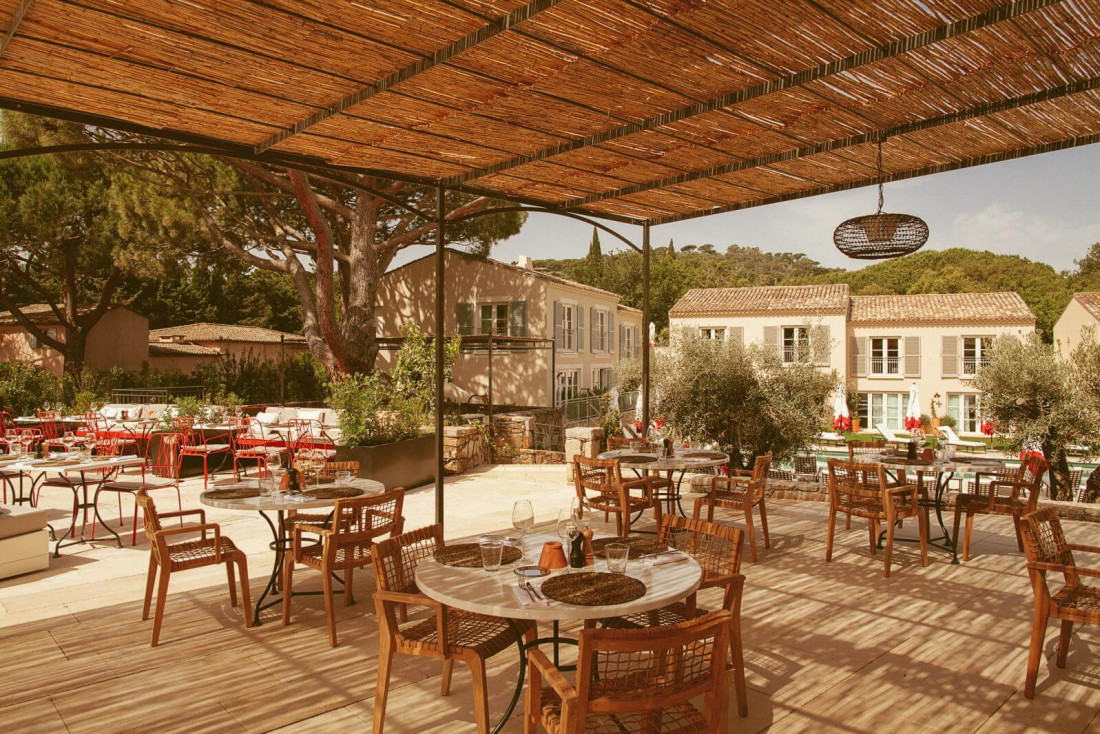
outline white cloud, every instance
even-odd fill
[[[1100,241],[1100,223],[1083,223],[1076,225],[1054,220],[1044,215],[1007,208],[998,203],[993,203],[976,212],[962,212],[956,215],[945,232],[934,234],[933,244],[936,248],[957,247],[986,250],[1003,254],[1015,254],[1051,264],[1057,269],[1072,268],[1074,259],[1081,257],[1091,243]]]

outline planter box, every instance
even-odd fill
[[[334,461],[358,461],[360,465],[360,477],[372,479],[380,482],[388,489],[399,487],[409,489],[435,481],[436,465],[435,436],[424,436],[394,443],[371,446],[337,446]]]

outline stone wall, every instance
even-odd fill
[[[445,469],[448,474],[460,474],[483,464],[489,463],[488,449],[484,427],[484,417],[475,414],[462,417],[467,420],[467,425],[445,426],[444,431],[444,459]]]
[[[574,427],[565,430],[565,446],[564,459],[567,466],[566,481],[572,483],[574,479],[574,469],[573,460],[575,456],[581,456],[589,458],[594,458],[604,451],[605,442],[604,429],[600,427]]]

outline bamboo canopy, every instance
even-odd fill
[[[886,179],[896,180],[1093,143],[1100,139],[1100,0],[708,0],[325,0],[0,0],[0,106],[246,153],[276,162],[301,162],[363,171],[595,216],[655,224],[874,184],[876,143],[883,136]]]

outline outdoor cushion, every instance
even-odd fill
[[[324,418],[322,424],[327,427],[330,426],[340,426],[341,411],[330,409],[326,409]]]
[[[311,420],[323,423],[326,411],[325,409],[309,409],[303,408],[297,410],[297,419],[302,420]]]
[[[261,426],[267,426],[279,422],[278,420],[282,409],[276,408],[266,408],[254,417]]]
[[[44,529],[47,522],[47,510],[18,507],[3,507],[8,512],[0,513],[0,539],[18,536]]]
[[[291,407],[285,407],[280,409],[279,420],[280,423],[287,423],[297,417],[298,409]]]
[[[167,407],[167,404],[149,404],[142,406],[142,413],[141,417],[152,419],[159,419]]]

